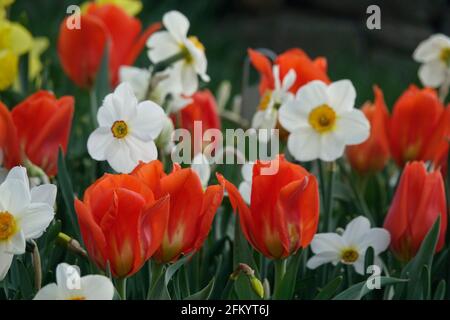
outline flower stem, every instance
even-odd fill
[[[277,296],[282,286],[282,281],[286,272],[286,259],[276,259],[278,260],[274,260],[275,276],[274,285],[274,295]]]
[[[445,104],[445,101],[447,96],[449,92],[450,86],[450,71],[447,71],[446,77],[439,90],[439,98],[442,103]]]
[[[97,113],[98,109],[97,102],[97,95],[94,88],[92,88],[89,92],[90,99],[90,103],[91,119],[92,125],[94,129],[97,128],[98,124],[97,123]]]
[[[42,277],[42,273],[41,260],[38,246],[34,240],[30,240],[30,241],[33,245],[32,257],[32,261],[34,270],[34,276],[35,288],[37,291],[41,289]]]
[[[164,275],[164,264],[156,262],[157,261],[153,261],[149,263],[150,275],[150,282],[147,294],[147,298],[148,300],[152,297],[153,290],[160,277]]]
[[[333,190],[334,180],[336,168],[335,162],[327,163],[324,169],[321,161],[318,161],[319,171],[319,177],[321,186],[322,198],[323,203],[324,201],[324,206],[323,210],[324,216],[323,230],[326,232],[331,231],[332,225],[332,219],[331,219],[333,204]]]
[[[126,282],[127,278],[118,278],[116,282],[116,288],[118,292],[121,299],[122,300],[126,300]]]

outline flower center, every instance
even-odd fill
[[[266,110],[271,102],[272,92],[271,90],[267,90],[264,94],[262,98],[261,99],[260,103],[258,107],[259,110]]]
[[[6,241],[10,239],[17,231],[17,224],[15,219],[13,215],[10,213],[6,211],[1,211],[0,214],[0,241]]]
[[[351,264],[355,262],[358,259],[359,255],[358,251],[352,248],[345,248],[341,253],[341,262],[345,264]]]
[[[68,300],[86,300],[86,297],[84,296],[73,296],[67,299]]]
[[[310,124],[317,132],[322,133],[332,130],[334,128],[336,120],[336,114],[334,110],[326,104],[324,104],[314,108],[310,113],[308,120]]]
[[[196,48],[202,51],[205,51],[205,47],[204,46],[199,40],[196,36],[189,36],[188,39],[193,43]]]
[[[447,66],[450,66],[450,47],[445,47],[447,48],[443,48],[440,53],[440,60],[444,62]]]
[[[120,120],[114,122],[111,128],[112,133],[115,138],[120,139],[124,138],[128,133],[128,127],[125,121]]]

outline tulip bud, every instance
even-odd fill
[[[264,296],[264,288],[262,283],[258,278],[253,275],[253,276],[250,277],[250,280],[252,288],[257,295],[261,298],[265,297]]]

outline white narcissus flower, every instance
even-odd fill
[[[202,185],[204,189],[208,186],[209,178],[210,180],[211,170],[210,163],[207,157],[202,153],[199,153],[193,158],[191,167],[193,171],[197,173],[200,179]]]
[[[324,161],[333,161],[342,156],[346,145],[360,144],[368,138],[370,133],[370,123],[362,112],[354,107],[356,92],[350,80],[341,80],[328,85],[321,81],[316,80],[310,82],[298,90],[295,99],[282,105],[279,111],[279,121],[284,128],[290,132],[287,145],[290,153],[299,161],[310,161],[316,159],[320,159]]]
[[[101,275],[88,275],[81,278],[77,267],[64,263],[58,265],[56,272],[56,283],[49,284],[40,289],[34,298],[34,300],[112,300],[114,296],[114,287],[110,279]]]
[[[254,163],[246,163],[242,166],[241,170],[241,174],[244,180],[240,183],[239,187],[239,191],[244,200],[247,204],[250,204],[251,200],[252,179],[253,173],[253,169]]]
[[[255,114],[252,120],[252,128],[266,130],[270,131],[266,134],[259,135],[261,140],[265,141],[271,137],[271,130],[275,128],[278,120],[278,108],[283,104],[294,99],[294,95],[289,90],[295,82],[296,78],[296,73],[292,68],[281,81],[280,79],[280,73],[278,64],[273,66],[274,85],[274,89],[266,92],[262,99],[259,109]]]
[[[45,184],[35,187],[30,190],[29,181],[25,167],[14,167],[9,172],[0,187],[0,281],[4,278],[9,269],[14,254],[25,254],[26,240],[39,238],[54,218],[54,206],[57,190],[56,186],[51,184]]]
[[[418,75],[423,85],[436,88],[442,85],[445,81],[447,77],[450,77],[450,38],[442,34],[435,34],[430,37],[419,44],[413,54],[413,58],[418,62],[422,63],[418,71]]]
[[[107,95],[98,111],[97,118],[99,126],[89,137],[87,145],[90,156],[97,161],[102,161],[106,160],[115,171],[121,173],[129,173],[138,165],[140,161],[147,162],[157,159],[157,149],[154,141],[161,132],[166,116],[162,108],[154,102],[148,101],[138,103],[137,99],[128,83],[122,83],[115,89],[114,93]]]
[[[148,54],[149,58],[153,63],[157,63],[163,61],[180,53],[184,54],[184,58],[174,63],[173,68],[179,73],[184,94],[191,96],[198,88],[198,81],[197,74],[205,82],[209,82],[209,77],[206,73],[207,67],[207,61],[204,47],[197,37],[193,36],[187,36],[190,24],[187,18],[181,13],[177,11],[169,11],[163,17],[163,25],[167,30],[156,32],[147,40]]]
[[[307,262],[307,268],[314,269],[324,264],[331,263],[335,265],[340,262],[354,267],[356,272],[360,274],[365,274],[364,263],[366,250],[371,246],[374,251],[374,264],[380,267],[383,265],[378,255],[388,248],[390,241],[390,235],[388,231],[382,228],[371,228],[369,220],[366,217],[360,216],[351,221],[346,227],[345,232],[341,235],[334,233],[321,233],[315,235],[311,243],[311,249],[314,254]]]

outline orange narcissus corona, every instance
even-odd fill
[[[414,257],[418,250],[422,242],[438,217],[441,216],[440,232],[436,249],[436,253],[444,247],[447,224],[447,215],[446,198],[443,180],[440,171],[427,172],[423,162],[414,162],[406,164],[383,227],[391,233],[391,249],[399,259],[407,261]]]
[[[87,5],[86,13],[82,14],[80,18],[80,28],[69,28],[66,21],[74,17],[67,17],[61,24],[58,41],[58,53],[63,69],[70,79],[77,85],[84,88],[90,88],[93,84],[104,54],[105,46],[108,50],[110,79],[112,86],[117,85],[118,77],[118,70],[121,65],[129,65],[133,63],[143,48],[148,37],[161,27],[159,23],[152,24],[141,34],[142,27],[139,20],[129,15],[120,7],[113,5],[97,5],[93,3]]]
[[[448,119],[448,113],[440,101],[435,90],[427,88],[423,89],[419,89],[412,84],[395,103],[390,120],[389,129],[390,147],[392,156],[399,166],[403,166],[406,162],[414,160],[434,161],[435,155],[441,152],[448,153],[448,140],[445,139],[445,132],[448,131],[449,124]]]
[[[82,235],[87,250],[90,256],[101,269],[105,270],[108,263],[114,277],[122,278],[130,276],[137,272],[150,257],[154,254],[161,244],[167,226],[169,210],[169,195],[156,200],[154,194],[150,188],[137,178],[126,174],[114,175],[106,174],[87,189],[84,195],[83,201],[75,199],[75,206]]]
[[[241,228],[245,236],[252,246],[267,257],[273,259],[282,259],[309,245],[317,230],[319,215],[319,196],[316,178],[302,167],[287,161],[281,154],[275,159],[270,161],[270,166],[278,169],[277,173],[268,176],[264,169],[268,169],[268,164],[257,161],[253,167],[253,173],[250,208],[244,201],[237,188],[219,174],[218,179],[226,188],[233,208],[238,210]]]
[[[371,129],[369,138],[364,142],[358,145],[348,146],[346,151],[348,159],[352,167],[357,171],[362,174],[379,171],[383,169],[389,159],[390,151],[389,152],[388,127],[389,115],[384,100],[383,94],[381,90],[378,86],[374,86],[374,92],[375,96],[374,103],[367,102],[361,109],[369,121]]]
[[[161,197],[170,196],[170,210],[168,226],[164,234],[163,240],[154,257],[158,262],[163,263],[175,261],[180,255],[195,252],[201,247],[209,232],[216,212],[221,203],[224,192],[223,186],[219,185],[212,185],[203,190],[199,176],[190,168],[182,169],[177,165],[174,166],[173,172],[167,175],[163,172],[162,163],[156,160],[146,164],[142,163],[131,173],[152,189],[156,198]]]

